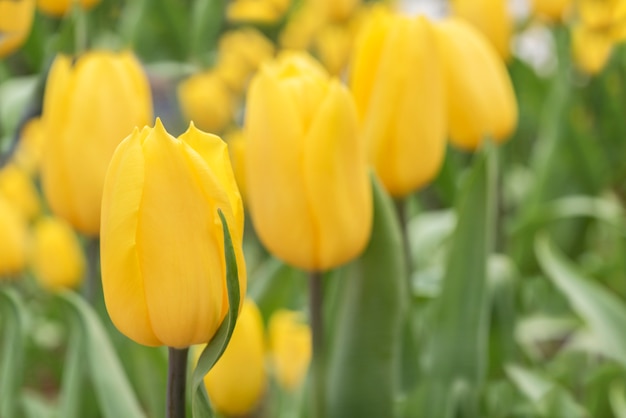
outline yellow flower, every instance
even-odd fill
[[[290,6],[291,0],[236,0],[229,3],[227,10],[227,19],[232,22],[251,22],[267,24],[271,24],[277,22],[286,12]]]
[[[532,0],[531,4],[534,15],[541,17],[550,21],[561,21],[569,11],[572,5],[572,0]]]
[[[354,102],[348,90],[335,79],[330,79],[321,66],[308,55],[293,53],[283,55],[275,61],[265,64],[252,80],[248,94],[245,124],[245,134],[248,139],[246,165],[249,210],[257,232],[264,245],[276,256],[295,266],[310,270],[323,270],[333,268],[354,258],[363,250],[369,239],[372,216],[372,198],[364,145],[358,135],[358,122]]]
[[[250,413],[258,403],[265,390],[267,379],[264,361],[265,349],[263,323],[259,309],[251,299],[247,299],[243,306],[230,341],[223,355],[204,378],[205,385],[212,404],[217,411],[228,416],[240,416]]]
[[[604,68],[610,57],[614,44],[613,40],[604,34],[590,29],[585,26],[577,24],[572,27],[572,49],[573,57],[578,67],[588,74],[597,74]]]
[[[59,218],[44,217],[35,224],[33,235],[33,240],[30,257],[30,261],[36,277],[40,284],[47,289],[54,290],[65,288],[75,288],[80,284],[84,276],[86,263],[83,251],[75,232],[65,221]]]
[[[85,9],[89,9],[101,1],[99,0],[37,0],[37,5],[39,9],[44,13],[56,17],[60,17],[66,14],[71,11],[75,3],[78,3],[80,7]]]
[[[239,130],[229,132],[226,136],[232,166],[236,181],[241,195],[245,204],[247,190],[245,169],[246,147],[247,143],[243,131]]]
[[[365,25],[357,42],[352,68],[351,86],[360,116],[363,138],[369,149],[369,158],[386,189],[394,196],[403,196],[426,184],[436,176],[442,164],[446,145],[446,123],[445,88],[442,73],[443,68],[439,59],[435,33],[431,23],[423,16],[413,18],[392,14],[381,8],[372,13],[369,23]]]
[[[243,234],[243,207],[231,168],[226,145],[219,137],[199,131],[191,124],[188,130],[177,139],[169,135],[158,119],[154,128],[137,129],[118,146],[108,169],[102,202],[101,251],[102,282],[107,309],[113,322],[121,332],[138,343],[151,346],[163,345],[178,348],[209,342],[228,311],[223,231],[218,209],[224,213],[233,242],[239,271],[240,293],[245,296],[246,286],[245,265],[241,246]]]
[[[292,13],[280,35],[279,42],[282,48],[293,50],[303,50],[308,48],[313,40],[316,33],[325,23],[324,17],[321,13],[315,6],[308,2],[304,2]]]
[[[499,55],[505,60],[510,57],[510,43],[513,24],[511,14],[507,11],[508,0],[454,0],[451,2],[453,14],[468,21],[487,37],[495,48]]]
[[[0,193],[4,195],[28,222],[40,213],[40,207],[39,194],[29,174],[14,163],[11,163],[0,169]]]
[[[20,214],[18,210],[2,195],[0,195],[0,279],[9,277],[19,274],[24,268],[27,262],[28,240],[27,224],[24,218]]]
[[[361,4],[361,0],[312,0],[312,3],[325,15],[328,20],[337,21],[345,20],[353,14]]]
[[[29,35],[34,15],[35,7],[35,0],[0,0],[0,57],[4,57],[10,54],[20,47],[25,41]]]
[[[335,75],[340,75],[347,65],[352,45],[352,32],[348,25],[344,24],[330,24],[323,27],[316,35],[314,41],[314,49],[318,57],[330,74]]]
[[[302,383],[308,369],[311,358],[311,331],[308,325],[303,322],[301,316],[297,311],[280,310],[273,313],[268,324],[268,332],[272,364],[276,379],[283,388],[290,391],[295,391]]]
[[[79,231],[88,235],[98,235],[100,224],[101,199],[105,174],[115,147],[137,126],[145,126],[152,118],[152,107],[150,89],[147,79],[139,63],[130,52],[116,53],[98,51],[85,53],[74,64],[70,57],[61,55],[56,58],[50,70],[46,86],[42,118],[44,134],[46,138],[41,169],[43,191],[53,212],[66,220]]]
[[[182,81],[178,88],[178,96],[182,112],[186,119],[193,122],[201,129],[208,132],[219,133],[232,121],[235,105],[235,98],[222,78],[215,71],[206,71],[194,75]]]
[[[516,128],[518,113],[516,98],[506,67],[486,38],[469,24],[459,19],[449,18],[438,24],[438,43],[443,61],[447,96],[446,98],[450,141],[459,148],[474,150],[488,137],[497,142],[504,142]]]
[[[29,174],[34,175],[39,172],[40,164],[42,158],[45,136],[42,129],[42,123],[40,118],[33,118],[26,123],[22,130],[20,139],[17,148],[13,157],[17,165],[28,172]]]

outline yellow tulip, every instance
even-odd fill
[[[505,60],[510,57],[510,43],[513,25],[512,16],[507,10],[508,0],[453,0],[451,4],[453,14],[468,21],[478,29],[492,44],[500,56]]]
[[[196,74],[182,81],[178,88],[178,96],[182,112],[186,119],[193,122],[201,129],[208,132],[219,133],[232,121],[235,105],[235,98],[224,81],[216,72],[209,71]]]
[[[27,262],[28,241],[27,222],[19,212],[4,196],[0,195],[0,279],[5,278],[9,278],[20,273],[24,268]]]
[[[31,28],[35,10],[35,0],[0,0],[0,57],[4,57],[12,53],[24,43],[28,36]]]
[[[231,168],[226,145],[219,137],[200,131],[191,124],[188,130],[177,139],[169,135],[158,119],[154,128],[137,129],[118,146],[108,169],[102,202],[101,251],[102,282],[106,306],[112,321],[121,332],[138,343],[151,346],[163,345],[178,348],[209,342],[228,311],[223,231],[218,209],[224,213],[233,242],[239,271],[240,293],[246,295],[246,275],[242,247],[244,215],[242,203]]]
[[[246,146],[247,142],[244,135],[243,131],[239,130],[231,132],[225,136],[227,142],[232,166],[236,181],[241,195],[245,204],[247,191],[246,178],[246,174],[245,170],[246,166],[245,162],[246,154]]]
[[[362,2],[361,0],[312,0],[312,3],[325,15],[328,20],[337,21],[345,20],[351,16],[355,12]]]
[[[602,70],[610,58],[614,44],[613,40],[605,34],[600,31],[595,31],[582,25],[575,25],[572,29],[572,51],[574,60],[577,66],[585,72],[589,74],[597,74]]]
[[[261,242],[276,256],[295,266],[309,270],[326,270],[342,264],[357,256],[365,247],[370,235],[372,215],[372,198],[367,166],[365,146],[358,135],[358,122],[354,102],[349,92],[338,80],[329,78],[320,64],[304,53],[286,53],[273,62],[263,65],[250,84],[245,121],[245,133],[247,140],[246,172],[250,213]]]
[[[446,122],[445,89],[441,65],[436,44],[436,35],[431,23],[424,16],[408,17],[392,14],[381,8],[372,13],[369,23],[365,25],[356,44],[352,69],[351,86],[360,116],[363,138],[369,149],[369,158],[386,189],[394,196],[403,196],[426,184],[436,176],[442,164],[446,145]]]
[[[267,24],[271,24],[277,22],[286,12],[290,4],[291,0],[236,0],[229,3],[227,10],[227,19],[232,22],[251,22]]]
[[[449,137],[451,142],[459,148],[473,150],[480,146],[483,140],[488,137],[497,142],[504,142],[515,129],[517,124],[518,111],[515,93],[507,69],[493,48],[482,34],[465,22],[455,18],[449,18],[437,25],[438,43],[444,66]]]
[[[309,326],[302,321],[301,315],[297,312],[285,310],[280,310],[273,313],[268,324],[268,333],[272,364],[276,379],[283,389],[294,391],[300,387],[307,373],[311,357],[311,331]]]
[[[313,40],[315,35],[325,23],[325,18],[315,6],[308,2],[303,3],[292,13],[280,35],[279,42],[282,48],[292,50],[304,50],[308,48]]]
[[[82,8],[87,9],[91,8],[100,2],[100,0],[37,0],[37,5],[39,10],[46,14],[57,17],[60,17],[70,12],[76,3]]]
[[[53,212],[66,220],[81,233],[94,236],[98,234],[100,225],[101,200],[105,174],[115,147],[137,126],[145,126],[152,118],[152,103],[148,81],[138,61],[130,52],[118,53],[97,51],[86,53],[73,63],[71,57],[61,55],[56,58],[50,70],[45,91],[42,117],[44,134],[46,138],[42,162],[41,173],[43,190]]]
[[[60,218],[46,217],[39,220],[35,225],[33,235],[33,240],[30,257],[30,262],[38,282],[44,287],[51,290],[77,287],[84,278],[86,263],[84,254],[78,238],[70,225]]]
[[[40,213],[40,207],[39,195],[31,177],[27,172],[13,163],[11,163],[0,169],[0,193],[10,200],[13,205],[28,222]]]
[[[250,413],[257,405],[265,390],[267,379],[264,361],[265,351],[263,324],[260,311],[252,300],[247,299],[243,306],[230,341],[223,355],[205,377],[204,381],[211,403],[218,412],[230,416],[240,416]]]
[[[331,75],[340,75],[347,65],[352,45],[352,34],[350,28],[345,24],[330,24],[323,27],[316,35],[314,41],[314,49],[320,60]]]
[[[45,136],[42,129],[41,118],[33,118],[24,125],[17,148],[13,157],[16,164],[33,176],[39,172],[40,164],[42,158]]]
[[[573,1],[571,0],[532,0],[531,3],[533,14],[550,21],[559,21],[563,19],[566,14],[570,11]]]

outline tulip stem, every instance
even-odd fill
[[[96,302],[101,293],[100,260],[100,243],[98,238],[89,238],[86,242],[85,249],[87,264],[86,278],[83,289],[84,296],[87,301],[94,306],[96,306]]]
[[[166,409],[166,418],[185,418],[186,414],[185,410],[186,404],[185,394],[188,350],[189,348],[179,349],[168,347],[169,361],[168,367],[167,384]]]
[[[414,267],[411,257],[411,251],[408,230],[408,224],[407,207],[408,203],[407,198],[402,198],[394,200],[397,215],[401,230],[406,272],[406,283],[408,294],[410,294],[411,287],[410,284],[410,280]]]
[[[322,273],[318,271],[316,272],[311,272],[309,277],[310,295],[310,315],[312,338],[312,349],[313,353],[312,364],[312,390],[311,394],[312,418],[323,418],[325,415],[325,382],[323,358],[324,338],[323,313],[323,294]]]

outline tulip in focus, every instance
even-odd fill
[[[267,376],[264,363],[265,355],[265,348],[263,324],[259,309],[251,299],[247,299],[244,303],[231,338],[225,351],[218,361],[204,378],[205,385],[212,404],[217,411],[228,416],[243,416],[254,410],[265,391]]]
[[[351,86],[360,116],[363,138],[368,147],[369,157],[378,175],[388,192],[396,197],[404,196],[431,181],[438,173],[444,158],[446,145],[446,113],[443,71],[436,44],[436,35],[432,25],[424,16],[410,17],[395,15],[380,7],[372,13],[357,41],[352,65]]]
[[[12,203],[12,204],[27,221],[30,221],[40,213],[40,206],[39,195],[32,178],[25,170],[13,163],[10,163],[0,169],[0,193]]]
[[[508,10],[508,0],[451,0],[453,14],[469,22],[481,32],[491,43],[498,53],[501,58],[507,60],[510,56],[511,49],[510,43],[513,25],[512,17]]]
[[[44,134],[46,138],[41,169],[43,191],[53,212],[65,219],[75,228],[86,235],[95,236],[99,232],[102,193],[106,171],[114,151],[119,143],[137,126],[145,126],[152,118],[151,94],[147,78],[136,58],[129,52],[118,53],[96,51],[86,53],[74,62],[71,57],[61,55],[56,58],[51,67],[46,86],[42,117]]]
[[[239,130],[231,132],[225,136],[225,138],[228,144],[229,153],[233,170],[238,187],[245,204],[247,191],[246,178],[246,162],[245,164],[247,142],[244,135],[243,131]]]
[[[311,271],[321,271],[341,265],[359,255],[368,242],[372,219],[372,198],[364,144],[358,134],[358,120],[354,102],[348,90],[337,79],[330,79],[322,67],[308,55],[301,53],[286,53],[273,62],[266,63],[252,80],[248,94],[245,124],[245,134],[248,141],[246,158],[247,170],[248,206],[258,236],[271,253],[292,265]]]
[[[86,266],[85,256],[77,236],[70,226],[62,219],[50,217],[44,217],[35,224],[30,258],[30,262],[38,282],[45,288],[52,290],[67,288],[76,288],[81,282],[84,277]]]
[[[0,195],[0,279],[10,278],[20,273],[25,267],[27,262],[28,240],[28,232],[26,222],[24,218],[5,196]]]
[[[0,58],[9,55],[19,48],[26,40],[30,32],[34,16],[35,8],[35,0],[0,0]]]
[[[273,313],[268,324],[268,331],[271,356],[271,361],[276,378],[281,387],[289,391],[295,391],[300,387],[307,373],[312,354],[311,349],[311,331],[308,325],[302,321],[302,316],[296,311],[280,310]]]
[[[206,71],[194,75],[182,81],[178,88],[178,94],[181,110],[186,119],[193,122],[201,129],[208,132],[221,132],[232,121],[235,107],[235,97],[223,79],[215,71]]]
[[[72,11],[72,7],[78,6],[84,9],[90,9],[101,1],[99,0],[37,0],[37,5],[39,10],[48,15],[57,17],[61,17]]]
[[[241,199],[229,161],[227,146],[219,137],[200,131],[191,124],[188,130],[177,139],[167,133],[158,119],[154,128],[137,129],[120,144],[112,158],[107,174],[102,202],[101,255],[102,283],[107,310],[113,322],[120,331],[135,342],[150,346],[166,345],[177,349],[209,342],[226,316],[228,304],[223,226],[217,210],[222,211],[227,221],[238,265],[240,293],[246,295],[246,275],[242,247],[244,214]]]
[[[505,141],[515,129],[517,124],[518,112],[515,94],[507,69],[493,48],[482,34],[465,22],[456,18],[450,18],[443,21],[436,26],[438,34],[438,44],[444,67],[449,136],[452,143],[462,149],[475,150],[488,137],[498,143]]]

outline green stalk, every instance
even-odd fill
[[[188,348],[179,349],[168,347],[169,359],[167,381],[166,408],[166,418],[185,418],[186,414],[185,409],[185,395]]]
[[[323,358],[324,339],[323,312],[323,296],[322,273],[318,271],[310,273],[309,277],[310,295],[310,307],[313,355],[312,362],[312,390],[311,394],[312,418],[325,418],[325,380]]]

